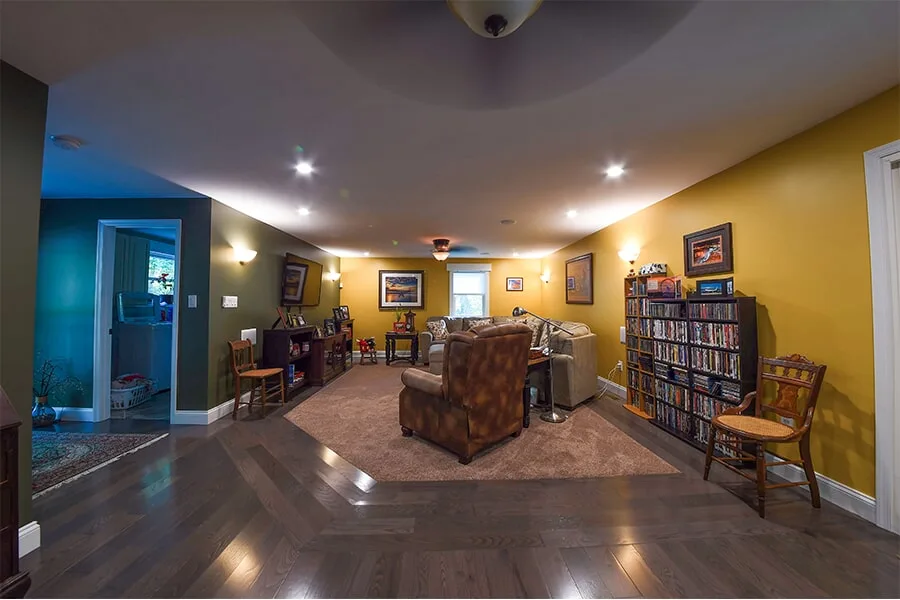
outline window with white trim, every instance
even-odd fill
[[[174,285],[175,275],[175,259],[174,255],[164,253],[150,250],[148,264],[148,293],[159,295],[172,294]]]
[[[450,317],[485,317],[490,315],[489,304],[489,272],[483,271],[450,271]]]

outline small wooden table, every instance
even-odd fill
[[[392,362],[403,361],[407,361],[414,366],[418,360],[418,332],[385,332],[385,352],[386,358],[385,363],[389,366]],[[410,357],[398,357],[396,353],[396,344],[397,340],[410,340]]]
[[[535,372],[543,372],[542,377],[542,382],[544,397],[549,401],[552,391],[550,385],[551,377],[550,375],[551,361],[549,356],[542,356],[535,359],[529,359],[527,369],[523,391],[523,427],[528,428],[530,424],[530,413],[531,403],[529,381],[529,375]]]

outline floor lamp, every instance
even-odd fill
[[[548,411],[540,415],[541,420],[552,423],[562,423],[566,421],[568,417],[556,411],[554,398],[553,387],[552,349],[547,342],[546,352],[551,361],[549,371],[550,407]],[[570,335],[574,335],[574,333],[555,323],[531,312],[521,307],[516,306],[513,310],[512,315],[518,317],[529,315],[545,323],[546,325],[562,331]]]

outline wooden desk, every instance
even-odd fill
[[[530,424],[530,411],[531,405],[529,381],[529,376],[533,373],[538,372],[542,372],[542,383],[544,396],[549,402],[552,392],[550,385],[550,375],[551,361],[549,356],[544,356],[534,359],[529,359],[526,374],[523,391],[523,427],[528,428]]]

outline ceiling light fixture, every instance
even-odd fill
[[[624,174],[625,170],[622,165],[613,165],[606,169],[606,175],[611,178],[617,178]]]
[[[508,219],[502,219],[499,224],[506,225],[512,225],[516,223],[516,220],[506,218]]]
[[[296,164],[295,169],[298,174],[305,176],[311,176],[314,172],[314,167],[310,162],[306,161],[301,161]]]
[[[302,216],[309,216],[311,211],[307,208],[303,207],[298,209],[298,213]]]
[[[519,256],[519,252],[515,251],[512,253],[513,257],[517,257]]]
[[[618,256],[624,261],[629,263],[631,267],[628,274],[628,277],[634,277],[635,273],[633,267],[635,262],[640,254],[640,247],[635,244],[628,244],[618,252]]]
[[[370,252],[368,251],[364,251],[363,254],[364,257],[368,257],[370,256]]]
[[[433,247],[432,254],[435,259],[442,262],[448,259],[450,254],[449,249],[449,239],[439,238],[433,240]]]
[[[577,215],[577,211],[573,209],[574,210],[568,210],[566,213],[567,218],[572,219],[576,217]]]
[[[496,38],[508,36],[519,28],[540,6],[543,0],[482,0],[475,2],[468,0],[447,0],[448,5],[452,12],[470,28],[473,32],[482,37],[489,38]]]

